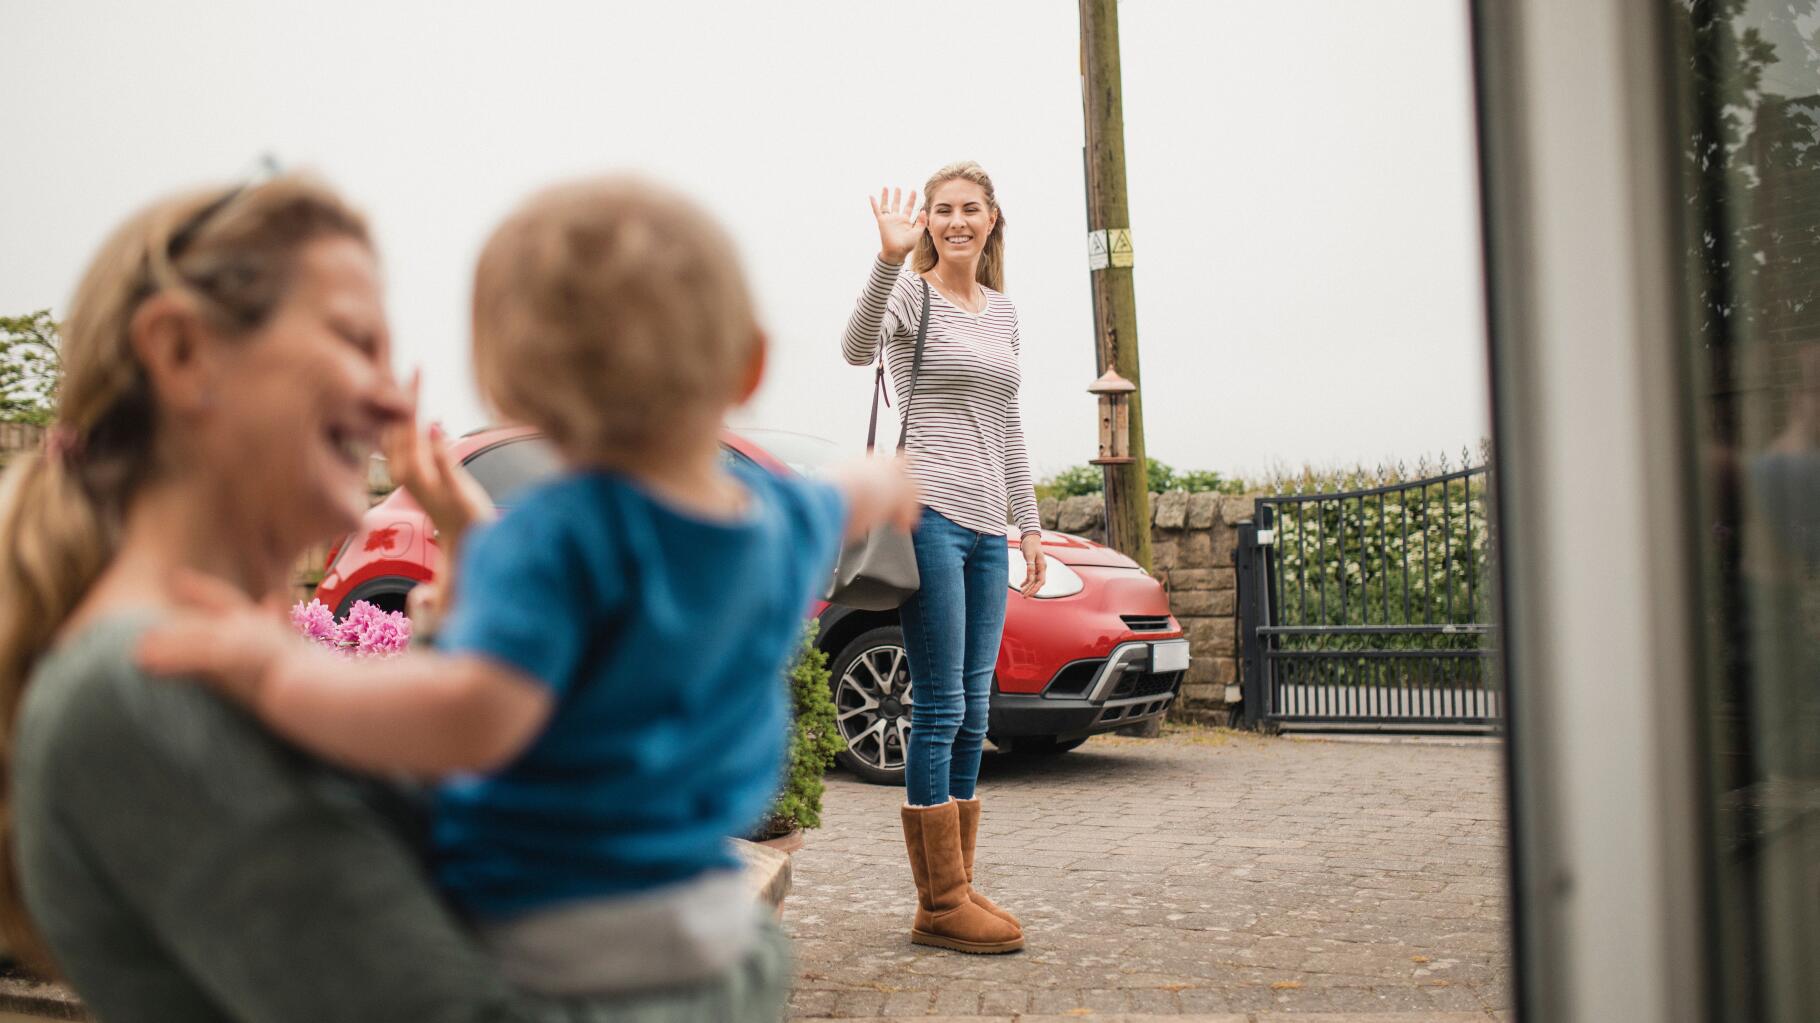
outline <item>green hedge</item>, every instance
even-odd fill
[[[1349,499],[1316,499],[1278,504],[1274,553],[1278,568],[1277,623],[1288,626],[1352,625],[1479,625],[1493,622],[1493,551],[1486,478],[1481,474],[1440,484]],[[1473,634],[1389,638],[1394,648],[1478,649],[1484,638]],[[1384,648],[1386,637],[1347,637],[1323,639],[1322,649]]]
[[[1154,494],[1176,491],[1240,494],[1247,490],[1244,481],[1225,477],[1217,471],[1195,470],[1180,472],[1153,457],[1146,460],[1148,487]],[[1074,466],[1052,475],[1037,483],[1035,488],[1038,499],[1071,497],[1102,493],[1104,488],[1103,467],[1087,464]]]

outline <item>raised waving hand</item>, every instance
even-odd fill
[[[900,263],[914,248],[927,225],[927,214],[916,209],[916,192],[912,189],[906,202],[900,189],[881,188],[878,198],[869,198],[878,226],[881,242],[881,256],[888,263]]]
[[[465,469],[453,462],[447,441],[438,425],[425,430],[418,415],[421,372],[414,372],[409,386],[411,414],[382,433],[381,444],[393,481],[406,489],[428,515],[442,545],[451,552],[471,525],[492,519],[496,515],[488,495]]]

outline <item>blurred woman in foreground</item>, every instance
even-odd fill
[[[110,1021],[535,1020],[724,1020],[787,990],[787,950],[774,927],[747,959],[712,985],[608,1001],[548,1000],[513,990],[433,893],[410,846],[335,773],[276,740],[204,687],[151,680],[131,663],[140,632],[181,605],[186,572],[221,578],[255,599],[283,599],[296,557],[310,544],[353,528],[365,508],[365,462],[381,434],[412,411],[392,372],[377,262],[363,219],[328,188],[290,175],[252,187],[207,191],[157,203],[129,219],[102,247],[77,291],[65,328],[60,409],[45,452],[10,468],[0,496],[0,720],[6,724],[5,851],[0,923],[13,953],[68,977],[96,1017]]]

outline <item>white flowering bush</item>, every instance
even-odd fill
[[[1272,594],[1278,626],[1486,625],[1492,621],[1493,547],[1484,473],[1433,483],[1365,489],[1350,497],[1285,498],[1275,505],[1277,592]],[[1477,649],[1483,640],[1478,634],[1433,636],[1327,637],[1321,649],[1374,648]]]

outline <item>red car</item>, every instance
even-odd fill
[[[1189,649],[1160,584],[1121,553],[1079,537],[1049,531],[1042,534],[1048,573],[1044,589],[1031,599],[1019,594],[1024,568],[1015,531],[1007,528],[1010,574],[1006,624],[991,699],[988,735],[995,745],[1016,753],[1053,754],[1073,749],[1090,736],[1159,718],[1173,704],[1188,666]],[[817,643],[829,656],[839,728],[847,746],[838,759],[861,778],[878,783],[901,784],[911,705],[901,630],[894,612],[868,612],[817,601],[813,609],[822,626]],[[389,610],[402,610],[409,589],[434,577],[441,555],[424,513],[402,489],[370,508],[360,529],[334,548],[316,596],[342,616],[358,599]],[[455,440],[452,453],[501,507],[510,507],[514,493],[557,470],[555,454],[535,432],[522,428],[492,428]],[[813,473],[851,453],[824,439],[782,431],[729,429],[722,434],[725,454],[777,472]]]

